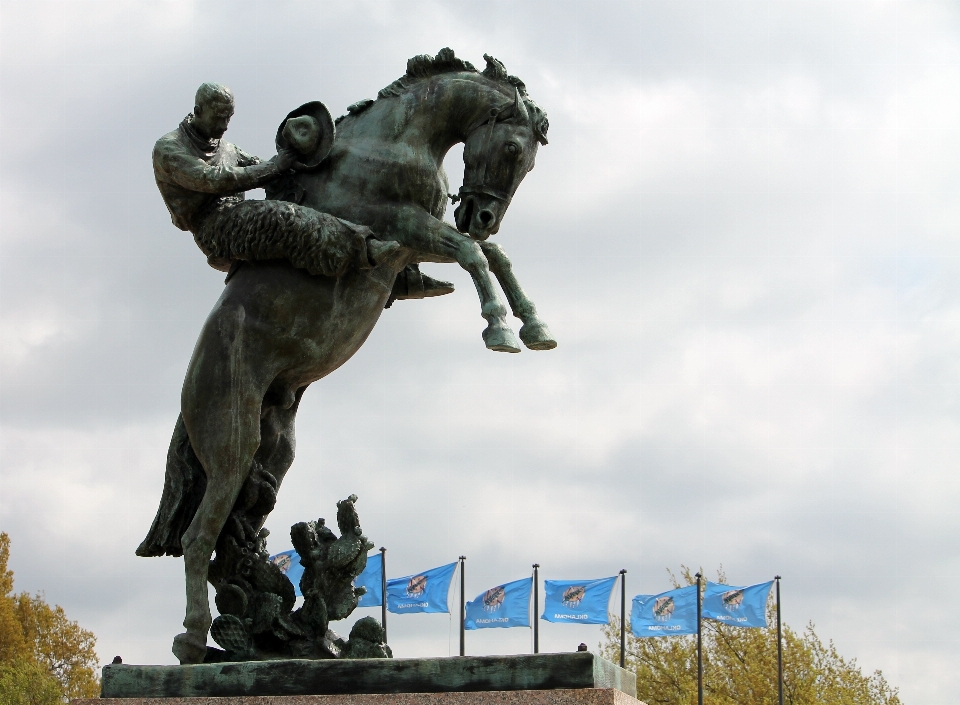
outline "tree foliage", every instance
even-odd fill
[[[49,606],[41,595],[13,594],[13,573],[8,568],[10,541],[7,533],[0,533],[0,704],[5,705],[46,705],[66,698],[95,697],[99,694],[98,664],[94,634],[69,620],[61,606]]]
[[[59,682],[45,667],[28,657],[20,656],[13,660],[0,662],[0,705],[61,705],[63,698],[63,690]]]
[[[704,702],[710,705],[770,705],[778,700],[776,618],[772,599],[767,609],[768,628],[740,628],[708,620],[702,622]],[[788,705],[901,705],[897,689],[890,686],[879,671],[864,676],[855,659],[843,659],[832,642],[824,644],[816,634],[812,622],[801,634],[783,624],[784,702]],[[697,701],[696,635],[637,639],[627,630],[626,667],[637,674],[638,699],[652,705],[695,705]],[[618,664],[620,656],[620,626],[618,617],[603,629],[604,639],[600,646],[602,655]],[[695,578],[685,566],[680,574],[686,584],[695,584]],[[726,583],[722,569],[718,574],[718,582]],[[681,584],[670,574],[676,588]]]

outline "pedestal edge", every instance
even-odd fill
[[[447,693],[596,689],[614,689],[636,696],[636,676],[595,654],[579,652],[571,653],[391,659],[326,660],[280,660],[174,666],[113,664],[103,667],[101,698],[170,698],[329,695],[423,693]]]
[[[397,693],[375,694],[196,697],[149,697],[86,699],[72,699],[69,705],[646,705],[634,697],[614,688],[583,688],[546,690],[451,692],[433,693]]]

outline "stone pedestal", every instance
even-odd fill
[[[398,659],[277,660],[173,666],[145,666],[117,664],[104,667],[100,705],[105,705],[105,700],[126,705],[137,703],[211,702],[223,705],[236,702],[245,705],[297,705],[309,703],[337,705],[434,702],[438,705],[494,703],[572,703],[620,705],[616,693],[636,696],[636,675],[589,652],[504,656]],[[443,697],[421,700],[430,694],[449,694]]]
[[[138,698],[76,699],[71,701],[71,705],[645,705],[633,697],[615,689],[585,689],[572,689],[441,693],[406,693],[384,694],[272,696],[162,698]]]

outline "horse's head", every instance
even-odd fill
[[[463,185],[460,191],[460,203],[454,214],[457,230],[482,241],[498,232],[501,221],[517,188],[527,173],[533,169],[539,144],[546,144],[546,116],[532,103],[530,107],[515,87],[513,101],[491,109],[470,132],[466,140],[463,155],[465,166]]]

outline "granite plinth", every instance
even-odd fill
[[[147,698],[121,699],[117,698],[72,700],[70,705],[645,705],[633,697],[615,689],[558,689],[552,690],[500,691],[447,693],[421,693],[326,695],[163,698]]]
[[[636,696],[636,675],[588,652],[553,654],[407,659],[289,660],[219,663],[177,666],[148,666],[113,664],[103,667],[101,698],[184,698],[209,697],[454,693],[486,691],[549,691],[561,689],[614,689]]]

